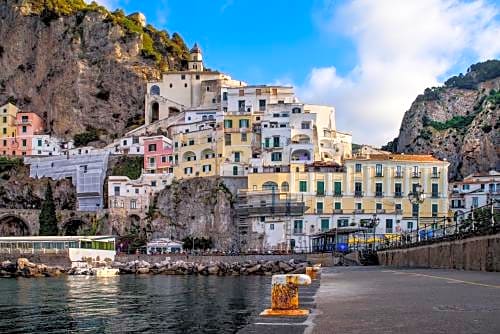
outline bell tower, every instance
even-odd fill
[[[188,70],[191,71],[203,71],[204,67],[203,68],[203,63],[201,50],[198,46],[196,42],[193,47],[190,51],[190,59],[188,63]]]

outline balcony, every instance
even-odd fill
[[[395,209],[395,214],[400,215],[404,214],[403,213],[403,210],[401,209]]]
[[[364,209],[355,209],[353,212],[353,214],[362,214],[364,213]]]
[[[385,214],[386,212],[386,210],[384,209],[376,209],[376,213],[379,214]]]
[[[383,173],[381,172],[376,172],[375,175],[375,177],[383,177]]]
[[[435,178],[440,178],[440,172],[435,172],[437,173],[433,173],[431,174],[431,178],[437,179]]]
[[[324,210],[322,209],[316,209],[315,212],[317,214],[323,214],[324,212]]]
[[[412,178],[420,178],[421,176],[421,172],[412,172],[411,175]]]
[[[335,214],[343,214],[343,209],[334,209],[333,212]]]
[[[325,191],[323,190],[320,190],[316,191],[316,196],[325,196]]]
[[[379,191],[376,191],[375,193],[375,197],[383,197],[384,196],[383,192]]]
[[[439,198],[440,196],[441,195],[437,192],[432,192],[431,194],[431,198]]]
[[[343,194],[340,190],[340,192],[337,191],[333,193],[333,197],[342,197],[343,195]]]
[[[363,197],[364,192],[362,191],[355,191],[354,196],[355,197]]]
[[[304,234],[303,229],[294,228],[293,233],[295,235],[300,234],[298,235]]]
[[[398,172],[396,171],[394,175],[394,178],[403,178],[403,174],[402,172]]]
[[[402,196],[402,192],[395,192],[394,195],[395,198],[401,198]]]

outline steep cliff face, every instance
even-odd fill
[[[214,241],[214,248],[228,250],[235,246],[236,238],[236,230],[234,224],[234,210],[232,206],[232,195],[219,178],[215,177],[208,178],[196,178],[185,180],[175,181],[168,187],[159,193],[157,200],[157,206],[161,217],[153,221],[153,230],[164,229],[170,235],[180,240],[186,237],[210,238]]]
[[[162,71],[182,68],[188,56],[188,49],[178,34],[174,34],[171,38],[166,31],[159,31],[150,25],[144,26],[141,15],[125,16],[122,11],[110,12],[95,3],[88,5],[81,0],[5,0],[0,3],[0,104],[11,101],[23,110],[36,112],[45,119],[50,132],[59,136],[70,138],[75,134],[93,131],[98,133],[100,141],[105,142],[123,133],[128,128],[141,123],[146,81],[160,78]]]
[[[492,169],[499,169],[499,143],[500,77],[500,61],[495,60],[473,65],[466,74],[453,77],[446,81],[444,86],[425,90],[424,94],[418,96],[404,116],[400,129],[399,136],[388,146],[397,152],[414,153],[431,153],[440,158],[445,158],[450,162],[449,175],[450,179],[460,179],[473,172],[485,172]]]

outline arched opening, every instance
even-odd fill
[[[151,105],[151,122],[154,122],[159,120],[159,106],[158,102],[153,102]]]
[[[189,151],[185,153],[184,153],[183,157],[183,161],[195,161],[196,159],[196,154],[194,152],[190,151]]]
[[[208,117],[206,116],[208,115],[203,115],[202,118],[203,121],[206,121]]]
[[[150,95],[160,95],[160,87],[156,85],[152,85],[154,86],[151,86],[150,91]]]
[[[278,184],[274,182],[270,181],[266,181],[262,186],[262,189],[265,190],[277,190],[278,188]]]
[[[281,187],[281,191],[286,192],[290,191],[289,190],[289,186],[288,182],[284,181],[283,183],[282,181]]]
[[[208,159],[215,158],[215,152],[213,150],[209,149],[206,149],[202,151],[201,155],[201,159]]]
[[[300,134],[292,137],[292,143],[295,144],[310,144],[311,142],[310,137],[306,135],[302,134]]]
[[[28,224],[21,218],[17,216],[13,215],[6,215],[0,218],[0,236],[26,236],[30,235]]]
[[[299,149],[301,150],[296,150],[292,152],[292,161],[307,161],[311,160],[311,153],[309,152],[311,151]]]
[[[85,224],[86,223],[82,220],[78,218],[73,218],[64,224],[63,229],[63,231],[64,235],[69,236],[75,236],[79,235],[79,232],[82,232],[82,228]]]

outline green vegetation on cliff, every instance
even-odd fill
[[[128,156],[122,156],[119,160],[113,168],[112,167],[111,175],[120,176],[126,176],[133,180],[139,178],[141,174],[143,166],[143,157],[141,156],[136,157]]]
[[[452,77],[445,82],[445,87],[450,87],[468,89],[473,89],[477,88],[477,84],[500,76],[500,60],[489,60],[484,62],[475,64],[470,67],[465,75],[461,74]]]
[[[475,117],[475,115],[470,115],[466,116],[456,116],[444,122],[434,121],[424,117],[424,126],[430,126],[437,130],[441,131],[442,130],[446,130],[452,128],[457,129],[461,129],[465,128],[471,124]]]

